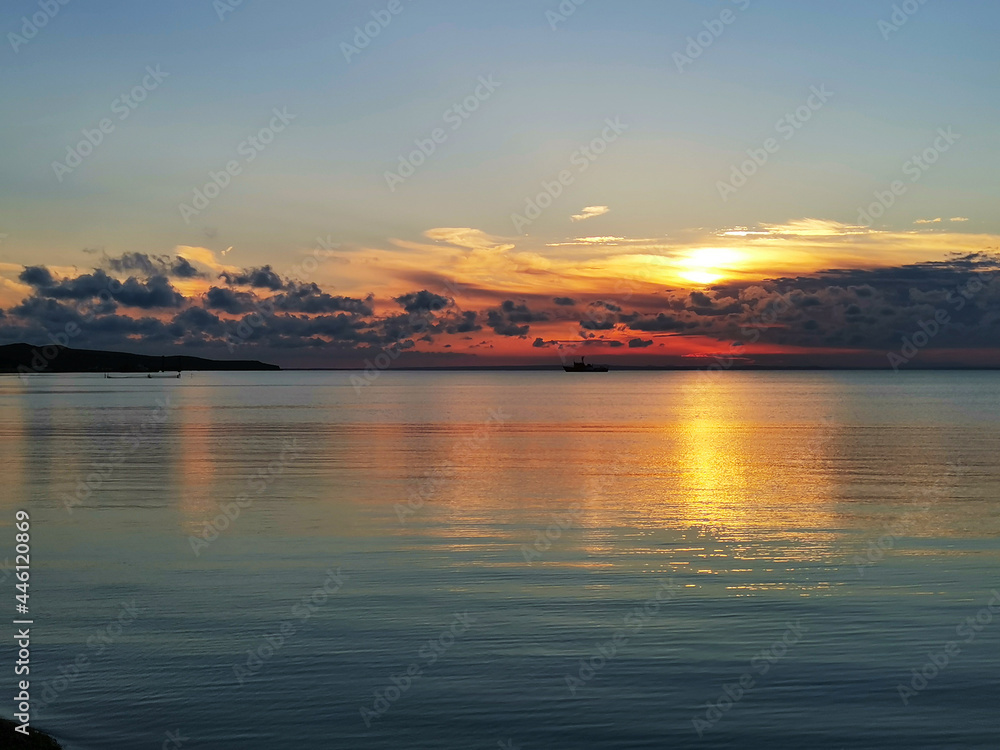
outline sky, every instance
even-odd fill
[[[679,366],[830,366],[999,365],[997,169],[1000,158],[997,27],[1000,5],[965,0],[800,2],[643,0],[365,1],[194,0],[162,3],[13,0],[1,20],[0,343],[46,344],[65,334],[73,347],[263,360],[291,367],[353,367],[376,361],[416,365],[555,364],[580,355],[620,364]]]

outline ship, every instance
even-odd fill
[[[595,365],[585,363],[585,358],[583,356],[579,362],[574,361],[572,366],[564,366],[564,371],[569,372],[594,372],[605,373],[609,371],[608,367],[604,365]]]

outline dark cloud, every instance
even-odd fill
[[[580,322],[580,327],[585,330],[595,331],[612,330],[616,327],[616,318],[613,316],[608,316],[601,319],[597,319],[585,320]]]
[[[173,287],[165,276],[154,276],[145,282],[141,282],[133,277],[128,278],[118,289],[111,292],[114,299],[124,306],[146,309],[179,307],[184,301],[183,296]]]
[[[173,323],[181,325],[188,329],[217,330],[222,325],[222,321],[215,315],[202,308],[194,307],[184,311],[175,316]]]
[[[253,310],[258,301],[255,295],[245,292],[239,292],[227,288],[211,287],[204,297],[206,308],[214,310],[219,310],[231,314],[239,314]]]
[[[496,334],[507,337],[525,337],[530,331],[530,325],[515,325],[504,319],[502,315],[495,311],[489,311],[487,318],[488,325],[493,329]]]
[[[643,316],[629,324],[635,330],[676,330],[726,340],[820,349],[848,348],[881,352],[896,350],[907,336],[912,336],[938,315],[947,315],[948,322],[934,335],[933,348],[968,348],[996,346],[1000,312],[1000,258],[977,253],[941,261],[890,268],[833,270],[808,276],[777,279],[761,283],[716,289],[713,295],[694,292],[672,316],[658,315],[655,321]]]
[[[943,313],[948,321],[935,333],[930,348],[967,351],[967,360],[983,349],[996,350],[1000,334],[1000,265],[991,255],[956,256],[944,262],[877,269],[838,269],[812,275],[724,285],[693,292],[676,290],[629,300],[630,310],[603,300],[586,304],[567,298],[533,295],[511,299],[496,292],[482,309],[461,310],[450,297],[422,289],[395,298],[400,314],[376,315],[373,297],[360,298],[331,295],[316,284],[282,281],[269,266],[224,276],[227,284],[211,287],[204,296],[184,299],[168,279],[193,273],[177,260],[134,253],[106,262],[111,270],[134,274],[120,282],[101,269],[60,280],[45,266],[25,266],[18,278],[32,290],[21,303],[0,312],[0,341],[46,342],[48,335],[74,322],[82,331],[74,346],[111,349],[152,345],[190,348],[205,356],[225,355],[232,336],[249,349],[242,355],[263,358],[268,351],[326,352],[333,364],[351,357],[369,357],[389,346],[412,350],[420,340],[447,347],[447,336],[467,337],[488,327],[498,336],[525,338],[525,348],[543,349],[557,343],[530,334],[535,323],[565,321],[589,347],[626,346],[635,352],[655,345],[655,333],[715,339],[725,346],[740,345],[745,357],[753,357],[753,345],[765,344],[811,352],[829,352],[829,358],[869,352],[873,361],[899,349],[901,342]],[[633,332],[613,344],[601,331]],[[120,313],[125,308],[154,311],[139,317]]]
[[[452,304],[452,300],[446,297],[422,289],[421,291],[404,295],[393,299],[408,313],[412,313],[435,312],[444,309]]]
[[[207,275],[197,270],[187,259],[178,257],[171,267],[171,274],[179,278],[206,278]]]
[[[151,255],[143,253],[133,252],[116,257],[104,259],[104,265],[111,270],[120,273],[128,273],[137,271],[147,276],[162,275],[188,279],[193,278],[207,278],[207,274],[200,271],[186,259],[181,257],[172,258],[165,255]]]
[[[102,297],[106,300],[113,300],[125,306],[146,309],[180,307],[184,300],[183,296],[173,287],[165,276],[155,275],[143,282],[132,276],[122,282],[109,276],[101,269],[70,279],[55,281],[47,267],[26,267],[20,276],[21,280],[34,286],[38,296],[61,300],[88,301]]]
[[[25,267],[19,276],[19,280],[34,287],[43,288],[49,287],[54,284],[54,280],[49,269],[43,266],[34,266],[32,267]]]
[[[512,300],[505,300],[499,308],[487,311],[487,325],[499,335],[507,337],[525,337],[530,331],[530,323],[550,320],[549,314],[543,311],[533,311],[524,303],[519,304]]]
[[[476,311],[465,311],[460,313],[450,322],[446,324],[445,331],[450,334],[461,334],[481,331],[483,327],[478,324],[478,315]]]
[[[253,288],[268,289],[272,291],[277,291],[285,288],[285,283],[269,264],[259,268],[245,269],[238,273],[223,272],[220,277],[225,279],[226,283],[231,286],[248,286]]]
[[[374,313],[371,304],[374,297],[370,295],[366,300],[340,296],[332,296],[322,291],[320,287],[314,283],[303,284],[289,283],[286,292],[272,297],[271,301],[277,310],[288,312],[297,312],[315,314],[341,312],[346,312],[359,316],[370,316]]]
[[[688,325],[674,316],[660,313],[654,316],[641,316],[629,323],[628,327],[632,330],[646,332],[662,332],[679,331],[685,329]]]
[[[142,253],[135,252],[131,253],[126,253],[119,257],[115,258],[106,258],[105,265],[112,270],[119,273],[138,271],[147,275],[153,275],[162,271],[164,265],[162,259],[156,258],[155,260],[148,255]]]
[[[514,323],[528,323],[545,321],[549,320],[549,315],[545,312],[534,312],[530,310],[526,304],[517,304],[511,300],[505,300],[500,307],[500,312],[507,321]]]

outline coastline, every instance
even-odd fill
[[[30,736],[26,737],[22,734],[15,731],[16,723],[4,717],[0,717],[0,737],[4,738],[4,747],[10,750],[69,750],[51,736],[39,730],[30,728]]]

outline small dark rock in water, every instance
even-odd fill
[[[15,731],[16,723],[0,717],[0,737],[3,741],[0,745],[6,750],[62,750],[61,745],[49,736],[34,729],[30,729],[30,736],[26,736],[20,732]]]

